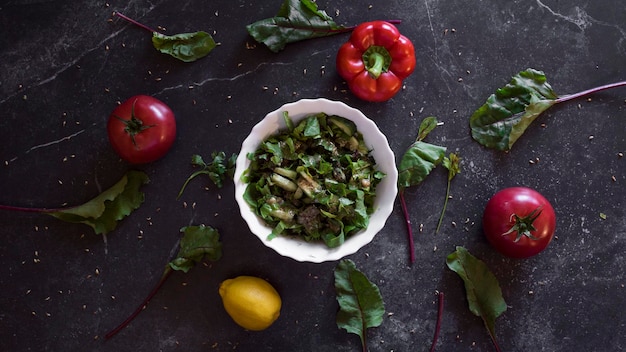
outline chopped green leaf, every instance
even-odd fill
[[[458,246],[455,251],[447,256],[446,262],[449,269],[455,272],[463,279],[470,311],[475,315],[481,317],[497,350],[499,349],[495,336],[495,319],[505,312],[507,308],[506,303],[503,298],[500,286],[496,278],[484,262],[471,255],[464,247]]]
[[[377,327],[381,325],[385,311],[383,299],[377,286],[371,282],[362,272],[357,269],[353,261],[343,259],[337,266],[334,272],[336,294],[340,309],[337,315],[337,325],[350,333],[356,334],[360,337],[364,352],[367,349],[366,329],[373,327]]]
[[[216,43],[212,36],[206,32],[202,31],[197,31],[199,32],[183,33],[170,36],[161,34],[157,32],[153,32],[152,41],[155,48],[162,53],[168,54],[184,62],[192,62],[204,57],[210,53],[216,46]]]
[[[200,155],[193,155],[191,162],[192,166],[201,168],[201,169],[191,174],[186,180],[178,194],[177,199],[181,197],[189,182],[199,175],[207,175],[212,182],[219,188],[223,187],[223,182],[228,178],[232,178],[233,176],[237,155],[238,154],[233,154],[227,160],[225,152],[213,152],[211,156],[212,158],[211,162],[206,163]]]
[[[271,51],[276,52],[282,51],[287,44],[308,39],[333,35],[351,30],[336,24],[331,17],[327,15],[325,11],[319,10],[316,3],[310,0],[285,0],[276,16],[258,21],[246,26],[249,33],[257,42],[265,44]]]
[[[139,190],[142,185],[149,182],[148,176],[144,173],[139,171],[129,171],[123,178],[110,188],[88,202],[78,206],[52,212],[47,212],[47,214],[64,221],[74,223],[82,223],[91,226],[94,230],[96,234],[105,234],[113,231],[116,227],[118,221],[129,215],[143,203],[144,199],[144,194]]]

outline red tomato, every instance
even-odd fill
[[[514,187],[504,189],[496,193],[487,203],[483,216],[483,231],[491,245],[504,255],[514,258],[526,258],[537,254],[545,249],[551,241],[554,235],[556,225],[555,212],[548,200],[535,190],[524,187]]]
[[[152,162],[164,156],[172,146],[176,136],[176,124],[174,114],[166,104],[155,98],[143,95],[137,95],[129,99],[117,107],[110,115],[107,126],[109,140],[113,148],[121,158],[132,164],[140,164]]]

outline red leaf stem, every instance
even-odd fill
[[[579,98],[580,97],[598,92],[605,90],[619,87],[626,86],[626,81],[618,82],[600,86],[580,92],[574,94],[566,95],[556,99],[556,103],[560,103]]]
[[[441,328],[442,317],[443,313],[444,305],[444,294],[443,292],[439,292],[438,299],[438,309],[437,318],[434,336],[432,344],[430,350],[430,352],[434,352],[437,343]]]
[[[112,337],[123,329],[147,306],[149,302],[156,294],[161,287],[166,281],[173,272],[170,266],[168,265],[165,270],[161,278],[141,304],[137,307],[133,313],[120,324],[105,335],[105,338],[108,339]]]
[[[117,11],[115,11],[114,14],[115,15],[139,27],[151,32],[152,33],[157,32],[157,31],[141,23],[136,21],[137,20],[132,19]]]
[[[0,210],[17,211],[21,212],[40,213],[51,213],[58,212],[70,209],[68,208],[36,208],[24,207],[5,205],[0,205]]]
[[[404,196],[404,192],[403,190],[399,192],[399,197],[407,229],[409,244],[410,263],[414,263],[415,259],[415,255],[414,244],[413,233],[409,213],[407,207]]]

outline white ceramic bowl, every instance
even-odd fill
[[[397,185],[398,175],[393,152],[389,146],[387,138],[382,134],[375,123],[358,110],[350,107],[345,103],[321,99],[303,99],[293,103],[289,103],[270,113],[254,127],[249,135],[244,141],[236,162],[236,168],[234,176],[235,186],[235,196],[242,216],[247,223],[251,231],[266,245],[282,255],[301,262],[320,262],[337,260],[354,253],[367,244],[371,242],[374,237],[384,226],[392,211],[397,193]],[[293,237],[281,236],[268,240],[268,236],[272,230],[250,207],[244,200],[243,195],[247,186],[241,179],[244,172],[250,165],[247,155],[255,152],[259,145],[270,136],[285,128],[283,116],[284,111],[288,112],[295,124],[306,116],[322,112],[328,115],[337,115],[353,121],[356,125],[377,164],[377,169],[383,172],[387,175],[377,186],[374,207],[374,211],[371,215],[369,225],[366,229],[347,238],[343,244],[336,248],[328,248],[323,242],[307,242]]]

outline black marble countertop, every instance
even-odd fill
[[[282,1],[114,1],[3,0],[0,7],[0,203],[29,207],[56,207],[83,203],[115,183],[127,170],[142,169],[149,177],[144,204],[105,236],[95,235],[86,225],[65,223],[46,215],[0,211],[0,345],[4,351],[359,351],[359,338],[337,327],[333,271],[338,262],[301,263],[279,256],[253,236],[238,213],[232,183],[223,188],[205,190],[206,180],[193,182],[179,201],[175,197],[192,168],[189,162],[193,153],[208,157],[214,151],[237,153],[244,138],[265,114],[297,99],[322,97],[347,103],[374,120],[389,140],[398,160],[415,138],[422,118],[433,115],[445,123],[428,136],[429,141],[462,155],[461,173],[452,181],[451,197],[440,234],[434,233],[445,191],[446,173],[440,168],[422,185],[405,191],[414,225],[424,227],[415,237],[416,263],[409,265],[406,233],[399,203],[382,231],[365,248],[348,257],[379,287],[387,309],[381,326],[367,330],[370,351],[428,351],[433,338],[437,313],[437,292],[444,292],[446,299],[437,351],[495,351],[481,320],[469,311],[462,280],[445,266],[445,257],[460,244],[486,263],[498,278],[509,310],[496,320],[496,334],[503,351],[616,351],[626,349],[626,279],[624,272],[626,241],[626,159],[619,154],[626,151],[626,88],[607,91],[548,110],[507,154],[483,148],[470,137],[468,116],[516,73],[530,67],[544,71],[556,92],[564,95],[626,78],[626,9],[606,0],[533,0],[317,1],[318,6],[344,26],[376,19],[402,19],[399,29],[414,42],[418,65],[399,94],[385,103],[369,103],[355,98],[335,70],[335,55],[348,34],[294,43],[278,54],[254,42],[245,29],[247,24],[276,15]],[[552,203],[557,213],[557,237],[543,253],[525,260],[509,259],[495,252],[482,235],[481,216],[487,200],[498,190],[516,184],[540,190]],[[162,160],[137,167],[122,161],[109,146],[106,119],[119,102],[137,94],[147,94],[166,102],[177,115],[178,135],[173,149]],[[125,319],[158,280],[180,236],[179,228],[191,224],[208,224],[220,229],[224,257],[209,265],[201,265],[186,274],[176,272],[146,308],[127,328],[108,341],[102,335]],[[233,323],[222,307],[217,287],[225,279],[244,274],[265,278],[275,286],[283,298],[281,317],[263,332],[248,332]],[[111,15],[115,9],[169,34],[202,30],[212,33],[219,45],[208,57],[186,64],[154,50],[148,33]]]

